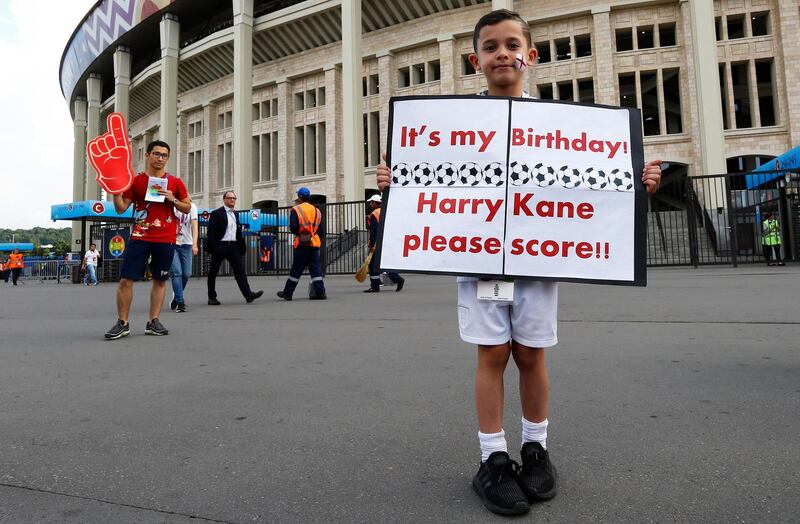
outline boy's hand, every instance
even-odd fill
[[[386,159],[386,153],[382,153],[383,162],[376,167],[376,176],[377,186],[380,191],[382,191],[391,184],[391,172],[389,168],[385,163]]]
[[[642,177],[642,182],[644,183],[647,193],[651,195],[655,193],[659,187],[661,182],[661,168],[662,160],[654,160],[645,164]]]

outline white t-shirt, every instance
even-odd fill
[[[97,266],[99,256],[99,252],[96,250],[87,250],[84,256],[84,260],[86,265],[90,265]]]
[[[174,213],[178,221],[178,231],[176,239],[176,245],[192,245],[193,241],[192,220],[198,220],[198,210],[195,204],[193,202],[189,213],[180,212],[177,208],[174,209]]]

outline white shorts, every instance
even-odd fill
[[[458,315],[460,336],[465,342],[483,345],[498,345],[514,340],[528,347],[541,348],[554,346],[557,342],[557,314],[558,292],[557,283],[525,280],[514,281],[514,302],[503,302],[477,299],[477,280],[458,279]]]

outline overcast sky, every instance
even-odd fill
[[[0,228],[67,227],[69,222],[51,222],[50,205],[72,201],[73,131],[69,108],[60,91],[58,70],[61,55],[71,34],[95,0],[0,0],[0,66],[3,70],[0,85],[0,157],[4,159],[0,174]]]

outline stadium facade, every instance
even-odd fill
[[[174,146],[169,170],[182,178],[199,207],[217,207],[225,190],[237,190],[240,208],[288,204],[301,184],[331,202],[362,199],[366,188],[374,187],[374,168],[386,143],[389,97],[400,95],[470,94],[485,88],[483,78],[472,69],[466,57],[472,50],[472,28],[479,17],[493,8],[514,8],[529,22],[540,63],[528,70],[529,91],[539,97],[642,108],[646,157],[668,161],[667,179],[748,170],[800,143],[800,8],[796,0],[469,0],[101,0],[87,14],[66,45],[61,64],[59,81],[73,117],[75,138],[73,201],[101,198],[85,153],[86,141],[105,131],[105,116],[114,110],[127,115],[136,171],[143,169],[145,144],[158,137]]]

